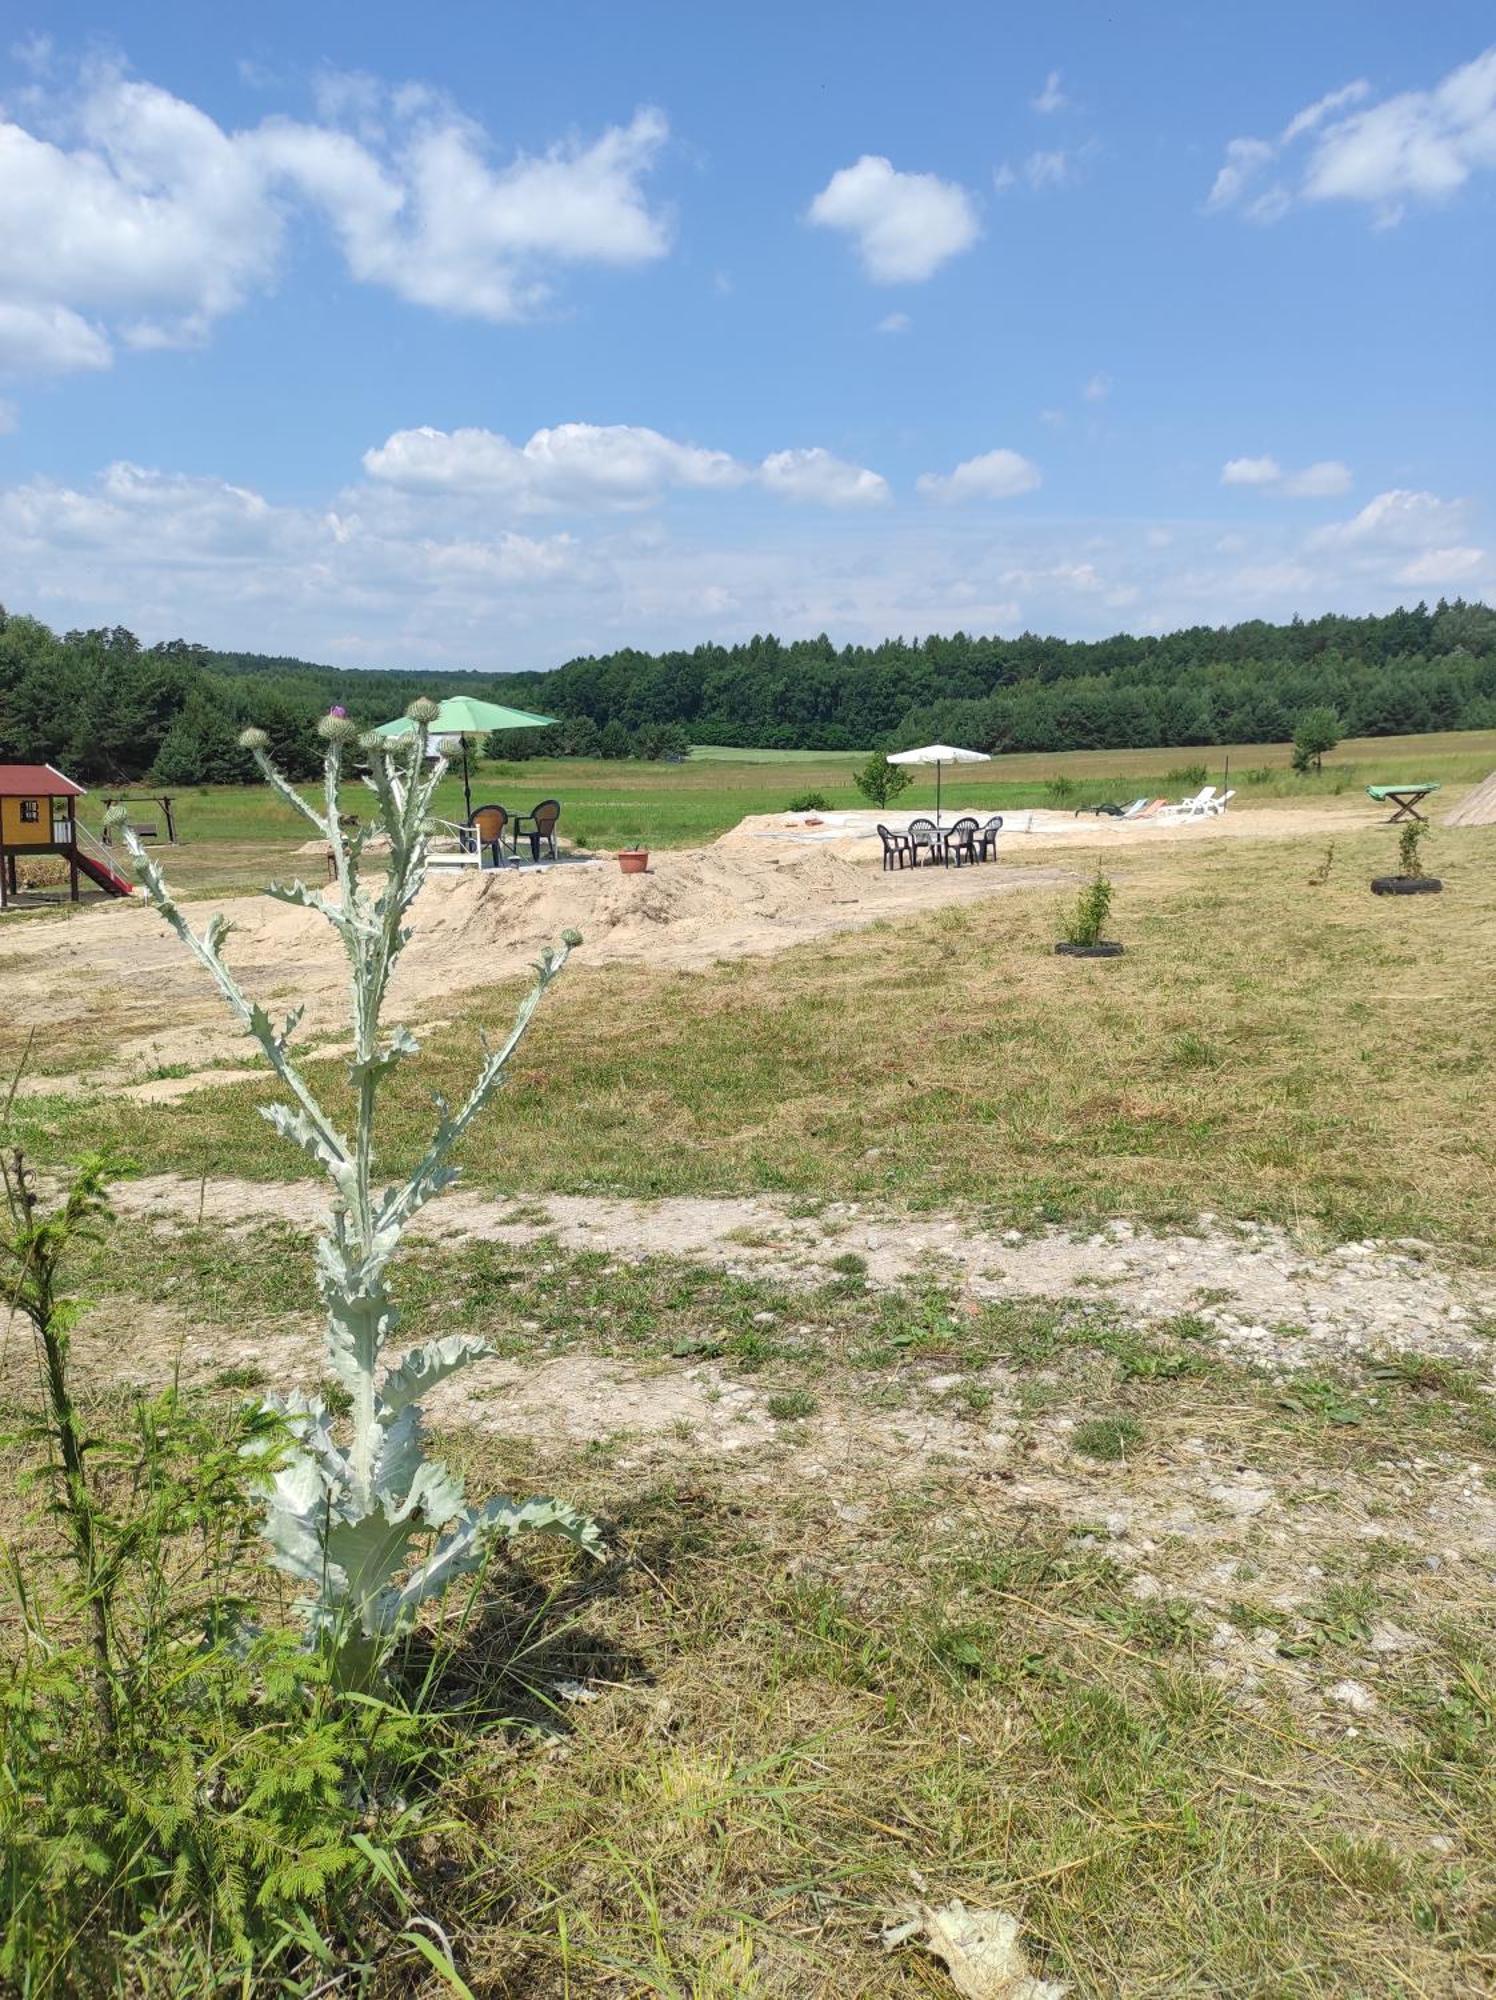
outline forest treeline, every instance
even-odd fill
[[[276,756],[298,777],[318,768],[310,723],[335,702],[369,724],[399,714],[416,694],[463,691],[559,717],[558,727],[493,743],[496,755],[675,756],[691,743],[846,751],[945,740],[995,752],[1286,741],[1305,710],[1331,708],[1348,736],[1496,727],[1496,612],[1484,604],[1442,601],[1380,616],[1248,623],[1094,641],[954,635],[838,648],[826,637],[784,643],[772,637],[656,654],[631,650],[574,659],[552,671],[508,674],[343,669],[286,658],[223,652],[179,640],[147,647],[121,626],[59,635],[32,618],[0,612],[0,759],[51,761],[84,781],[153,778],[162,785],[237,781],[253,774],[236,736],[251,720],[269,733]]]

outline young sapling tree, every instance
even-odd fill
[[[874,750],[863,765],[853,771],[853,782],[858,792],[874,807],[885,808],[913,782],[914,772],[907,766],[890,764],[885,753]]]
[[[412,932],[407,919],[426,877],[430,817],[445,762],[426,755],[435,704],[419,699],[407,712],[414,728],[401,737],[363,736],[338,708],[318,725],[325,742],[323,805],[304,800],[267,755],[265,734],[249,729],[241,739],[271,786],[328,844],[332,880],[325,892],[296,882],[269,885],[269,895],[322,916],[337,934],[348,960],[354,1050],[348,1073],[354,1099],[351,1135],[344,1135],[308,1083],[290,1047],[303,1010],[295,1008],[279,1026],[241,988],[222,955],[230,927],[220,915],[196,932],[122,814],[116,823],[146,896],[216,983],[229,1009],[258,1044],[291,1101],[260,1107],[268,1122],[316,1163],[331,1184],[332,1204],[315,1251],[316,1280],[326,1310],[328,1363],[352,1404],[344,1427],[320,1396],[294,1391],[268,1399],[293,1437],[270,1473],[266,1531],[273,1563],[308,1587],[301,1606],[313,1642],[329,1649],[338,1679],[353,1686],[370,1682],[423,1603],[484,1562],[497,1540],[531,1530],[560,1533],[590,1551],[599,1545],[596,1527],[559,1500],[494,1498],[471,1508],[456,1477],[424,1453],[421,1399],[443,1379],[493,1350],[480,1336],[452,1335],[386,1360],[399,1324],[386,1277],[405,1230],[421,1208],[458,1178],[452,1154],[499,1085],[537,1006],[579,939],[573,931],[540,957],[536,980],[502,1046],[488,1047],[466,1099],[455,1110],[437,1097],[438,1125],[424,1154],[406,1179],[381,1191],[375,1183],[376,1112],[380,1089],[418,1047],[407,1027],[381,1028],[391,978]],[[345,753],[356,740],[376,806],[373,819],[349,831],[338,814]],[[388,870],[376,894],[364,885],[361,860],[375,833],[387,843]]]
[[[1111,909],[1114,891],[1113,886],[1098,864],[1096,875],[1078,894],[1075,903],[1061,923],[1066,944],[1088,949],[1098,946],[1102,941],[1102,933]]]

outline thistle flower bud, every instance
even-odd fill
[[[418,725],[430,725],[436,721],[440,712],[439,705],[426,697],[419,697],[410,704],[406,711],[407,717]]]
[[[247,727],[238,736],[238,747],[252,752],[266,749],[270,739],[265,731],[257,727]]]
[[[317,725],[318,734],[330,744],[345,744],[356,739],[359,732],[355,723],[335,711],[321,718]]]
[[[561,941],[570,948],[580,947],[583,941],[581,933],[573,928],[568,928],[561,933]]]
[[[358,749],[369,755],[383,754],[387,747],[387,740],[375,730],[370,730],[358,737]]]
[[[108,809],[104,815],[103,824],[106,829],[111,831],[118,830],[125,826],[128,821],[128,810],[123,804],[116,804]]]

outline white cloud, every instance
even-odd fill
[[[1025,177],[1034,191],[1066,186],[1072,175],[1070,157],[1064,149],[1035,151],[1026,158],[1023,169]]]
[[[1343,462],[1336,460],[1324,460],[1315,462],[1285,477],[1283,484],[1283,491],[1293,497],[1327,497],[1336,496],[1348,491],[1353,482],[1351,471]]]
[[[504,520],[505,501],[488,491],[414,490],[366,479],[316,503],[289,505],[233,481],[123,464],[74,485],[37,479],[0,491],[0,573],[26,578],[25,606],[58,627],[123,620],[148,640],[176,635],[359,664],[546,666],[577,652],[746,638],[755,631],[875,640],[895,631],[1060,631],[1079,636],[1335,610],[1383,610],[1421,595],[1496,593],[1490,535],[1474,526],[1472,508],[1425,494],[1385,494],[1326,539],[1293,531],[1279,513],[1225,539],[1212,520],[1090,522],[1019,510],[1003,520],[959,521],[939,510],[868,509],[849,536],[842,523],[787,517],[764,501],[761,479],[751,467],[725,533],[713,532],[714,508],[693,505],[673,515],[610,511],[554,532]]]
[[[0,298],[0,374],[37,375],[103,369],[110,366],[111,352],[107,338],[79,315],[62,306],[17,302]]]
[[[1392,489],[1377,495],[1351,519],[1325,526],[1310,537],[1309,547],[1320,550],[1393,549],[1427,549],[1451,543],[1462,527],[1469,511],[1463,502],[1445,500],[1428,491]]]
[[[949,475],[923,474],[916,480],[916,488],[925,498],[951,504],[972,500],[1001,499],[1015,497],[1039,487],[1042,476],[1038,468],[1020,453],[1006,448],[1000,448],[960,463]]]
[[[1061,72],[1056,68],[1048,72],[1042,89],[1031,101],[1032,109],[1042,115],[1054,114],[1068,107],[1071,101],[1062,88]]]
[[[1286,145],[1320,126],[1329,116],[1363,100],[1371,94],[1371,85],[1363,78],[1326,94],[1297,114],[1284,129],[1280,143]]]
[[[631,508],[654,503],[671,487],[702,488],[740,485],[748,474],[729,454],[678,442],[644,426],[568,423],[536,431],[523,446],[487,429],[465,428],[447,432],[425,426],[399,431],[364,454],[363,464],[370,477],[404,490],[492,495],[508,499],[524,512],[562,508]]]
[[[1092,402],[1098,402],[1106,400],[1112,389],[1112,378],[1104,372],[1098,371],[1091,376],[1083,387],[1082,394],[1085,400]]]
[[[1489,567],[1491,559],[1486,551],[1478,547],[1457,546],[1432,549],[1413,559],[1397,571],[1397,580],[1410,585],[1445,586],[1465,581]]]
[[[537,431],[523,446],[487,429],[469,428],[446,432],[429,427],[401,430],[363,455],[364,470],[379,484],[408,493],[482,496],[508,502],[517,513],[631,511],[655,505],[671,490],[724,490],[757,482],[780,497],[835,507],[879,504],[890,498],[887,482],[876,473],[851,464],[818,447],[779,451],[755,468],[724,452],[679,442],[643,426],[568,423]]]
[[[1237,208],[1250,219],[1267,223],[1279,219],[1296,201],[1356,201],[1373,206],[1382,225],[1398,222],[1409,203],[1433,203],[1453,197],[1476,172],[1496,168],[1496,46],[1492,46],[1427,89],[1406,91],[1368,105],[1371,86],[1361,79],[1329,93],[1295,114],[1275,140],[1240,138],[1231,140],[1205,205],[1211,209]],[[1284,176],[1248,201],[1248,190],[1275,164]]]
[[[765,458],[759,470],[759,479],[768,491],[788,499],[834,507],[856,507],[884,505],[892,498],[886,481],[875,472],[844,461],[820,447],[780,451]]]
[[[1347,492],[1353,482],[1350,468],[1338,460],[1316,461],[1296,471],[1286,471],[1273,456],[1266,455],[1259,457],[1239,457],[1226,462],[1221,473],[1221,484],[1264,488],[1273,486],[1288,496],[1299,498],[1331,497]]]
[[[873,282],[884,284],[925,281],[943,264],[972,245],[980,234],[977,206],[968,189],[930,173],[899,172],[886,157],[865,154],[852,166],[839,170],[811,203],[807,218],[813,224],[843,231],[853,239],[865,271]]]
[[[900,334],[908,331],[912,323],[909,315],[902,312],[894,312],[885,316],[878,322],[875,330],[884,334]]]
[[[993,173],[994,186],[999,193],[1005,193],[1022,183],[1037,194],[1074,187],[1083,181],[1100,150],[1097,141],[1090,140],[1076,149],[1038,149],[1025,156],[1016,166],[1005,160]]]
[[[1281,479],[1282,470],[1277,460],[1269,455],[1258,457],[1240,457],[1228,460],[1222,468],[1221,483],[1227,485],[1261,486],[1276,483]]]
[[[232,133],[184,99],[106,66],[86,70],[73,93],[26,98],[36,130],[0,116],[0,306],[8,315],[3,360],[18,371],[105,366],[114,343],[148,347],[200,341],[215,321],[273,284],[284,260],[288,218],[299,211],[323,217],[356,280],[381,285],[410,302],[499,322],[520,317],[547,303],[555,268],[572,264],[637,265],[666,254],[670,225],[647,201],[644,183],[668,136],[663,114],[647,109],[590,141],[568,140],[543,153],[497,162],[483,130],[429,90],[407,86],[393,92],[371,79],[323,80],[320,124],[273,118]],[[37,341],[49,318],[58,337]]]

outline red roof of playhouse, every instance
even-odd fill
[[[84,796],[86,789],[46,764],[0,764],[0,797],[65,796]]]

